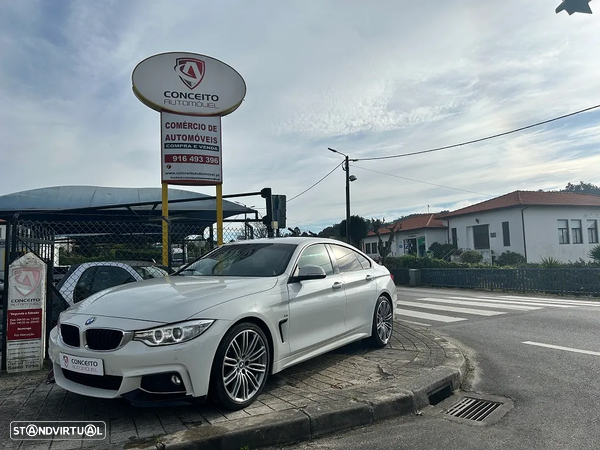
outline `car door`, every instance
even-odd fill
[[[293,275],[298,273],[299,268],[307,264],[322,266],[327,276],[321,279],[298,281],[288,283],[289,307],[289,335],[290,349],[292,354],[323,343],[345,333],[345,318],[346,300],[342,278],[340,274],[335,274],[330,256],[324,244],[313,244],[303,250],[293,271]]]
[[[367,328],[371,327],[374,310],[374,306],[377,294],[377,289],[374,277],[374,270],[371,266],[370,261],[358,252],[344,246],[335,244],[329,244],[343,280],[346,298],[346,315],[345,319],[346,329],[349,332],[356,331],[362,328]]]

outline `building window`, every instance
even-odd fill
[[[458,248],[457,230],[456,228],[452,228],[451,231],[451,237],[452,241],[451,242],[453,246],[455,249]]]
[[[374,253],[372,249],[373,247],[374,249],[374,244],[368,243],[366,245],[366,252],[367,254],[371,254]]]
[[[582,244],[583,242],[582,231],[582,227],[581,220],[571,220],[572,240],[573,244]]]
[[[503,245],[506,246],[510,246],[510,239],[509,222],[505,221],[507,222],[502,222],[503,241]]]
[[[569,244],[568,220],[562,220],[560,219],[556,222],[558,222],[558,232],[559,244]]]
[[[598,242],[598,233],[597,220],[593,219],[595,220],[588,220],[588,227],[587,225],[588,233],[588,240],[590,244],[597,244]]]
[[[489,227],[490,226],[486,225],[473,226],[473,240],[475,249],[490,249]]]

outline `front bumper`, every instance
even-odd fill
[[[83,347],[70,347],[64,343],[56,327],[50,332],[49,355],[53,365],[55,381],[60,386],[69,391],[83,395],[102,398],[114,398],[122,396],[126,398],[147,401],[150,397],[170,401],[175,397],[188,398],[205,398],[208,393],[212,362],[221,338],[230,325],[227,321],[215,321],[211,327],[201,335],[194,339],[185,343],[156,347],[150,347],[140,341],[131,341],[114,351],[96,351]],[[104,368],[104,376],[84,374],[63,369],[60,364],[61,353],[73,357],[96,358],[102,359]],[[111,329],[131,330],[131,322],[126,319],[100,318],[93,328],[100,328],[109,324]],[[176,374],[181,382],[172,389],[155,389],[157,379],[167,379]],[[85,330],[85,326],[77,316],[71,316],[67,323]],[[140,329],[139,321],[135,321],[136,329]],[[149,324],[147,329],[157,325]]]

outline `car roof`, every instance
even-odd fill
[[[262,238],[249,240],[239,241],[234,242],[226,244],[227,245],[253,244],[256,243],[270,243],[291,244],[295,245],[311,243],[325,243],[340,244],[348,246],[348,244],[342,241],[337,240],[328,238],[314,237],[275,237],[273,238]]]

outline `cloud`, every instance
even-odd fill
[[[235,0],[212,2],[180,1],[175,5],[159,1],[47,2],[29,0],[0,6],[0,98],[1,168],[0,193],[61,184],[94,184],[106,186],[158,186],[160,182],[159,115],[140,103],[132,94],[130,76],[136,63],[153,54],[168,51],[191,51],[210,55],[233,65],[244,77],[248,86],[247,98],[237,111],[223,119],[224,193],[253,192],[267,186],[290,199],[319,180],[342,160],[326,150],[331,146],[356,158],[393,155],[448,145],[495,134],[599,103],[596,78],[600,70],[600,38],[594,16],[556,16],[552,6],[541,0],[494,2],[467,1],[421,2],[407,6],[394,1],[260,2],[258,6]],[[368,217],[389,217],[426,211],[427,205],[450,209],[519,189],[559,187],[582,180],[598,184],[596,148],[600,142],[599,112],[591,112],[533,130],[477,144],[418,156],[357,163],[368,169],[405,177],[409,180],[356,169],[358,180],[351,185],[352,213]],[[344,174],[341,168],[289,204],[289,225],[319,229],[345,218]],[[214,188],[189,188],[213,194]],[[248,199],[257,205],[262,199]]]

